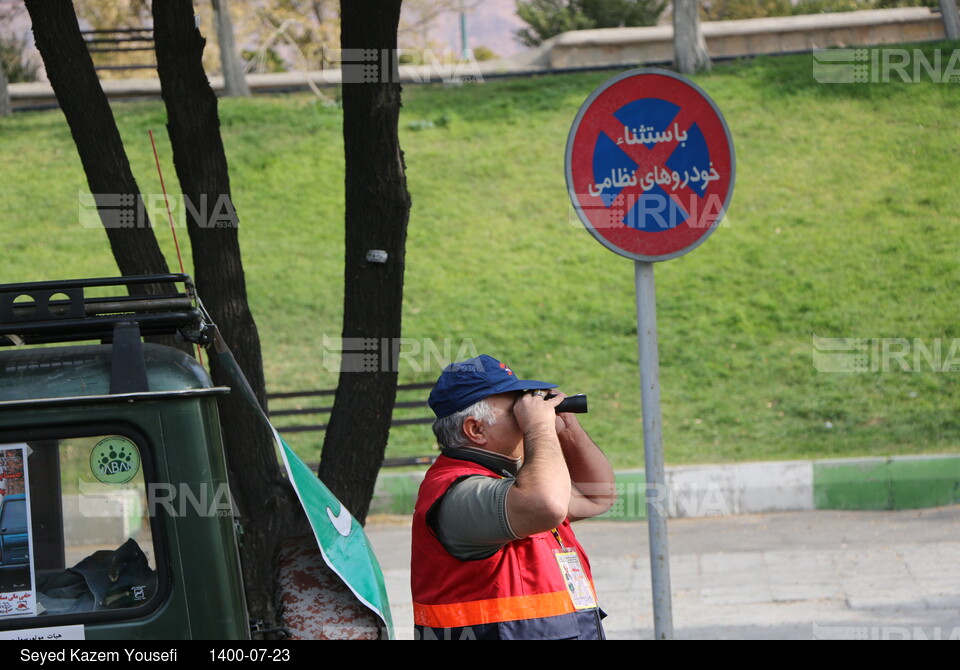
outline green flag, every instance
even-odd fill
[[[296,455],[271,424],[228,347],[217,330],[214,339],[215,350],[224,367],[234,379],[239,390],[270,429],[279,448],[290,481],[296,491],[302,507],[310,523],[324,561],[352,592],[363,605],[372,611],[381,619],[390,639],[394,638],[393,624],[382,570],[362,527],[308,466]]]
[[[391,639],[394,635],[391,615],[381,568],[360,524],[300,458],[290,448],[279,434],[275,433],[280,442],[288,475],[295,488],[312,527],[325,562],[351,590],[361,603],[378,615],[383,622]]]

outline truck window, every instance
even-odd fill
[[[94,434],[79,430],[73,435],[52,436],[0,444],[0,511],[5,525],[0,525],[0,625],[32,617],[43,618],[43,625],[100,620],[140,615],[156,601],[158,580],[155,535],[148,509],[148,493],[144,471],[145,446],[143,441],[128,435],[106,432]]]

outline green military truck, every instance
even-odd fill
[[[217,334],[186,275],[137,277],[0,285],[0,345],[0,381],[0,506],[22,509],[19,535],[4,539],[0,588],[0,639],[248,639],[254,635],[247,612],[239,560],[238,539],[216,401],[232,389],[214,386],[202,364],[179,349],[141,341],[143,337],[171,334],[205,346]],[[327,516],[340,523],[333,542],[345,538],[343,511],[312,488],[326,489],[298,463],[286,462],[288,474],[302,480],[301,501],[322,500],[312,519],[319,548],[334,573],[342,577],[356,564],[354,549],[324,548],[322,521]],[[349,588],[389,631],[390,621],[379,568],[373,556],[359,560],[361,589]],[[129,287],[148,284],[171,290],[138,298]],[[363,548],[365,539],[357,524],[352,540]],[[297,461],[290,451],[283,459]]]

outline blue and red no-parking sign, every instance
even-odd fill
[[[641,69],[619,74],[594,91],[581,107],[573,123],[567,142],[565,164],[568,192],[583,224],[598,241],[617,253],[641,261],[660,261],[678,257],[702,243],[718,226],[731,200],[735,178],[735,154],[728,126],[713,101],[691,81],[667,70]]]

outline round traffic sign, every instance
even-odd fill
[[[638,69],[615,76],[596,89],[580,108],[568,136],[565,160],[567,188],[576,212],[588,231],[610,250],[638,261],[661,261],[683,255],[703,242],[718,226],[731,199],[735,177],[734,149],[728,126],[713,101],[693,82],[668,70]]]

